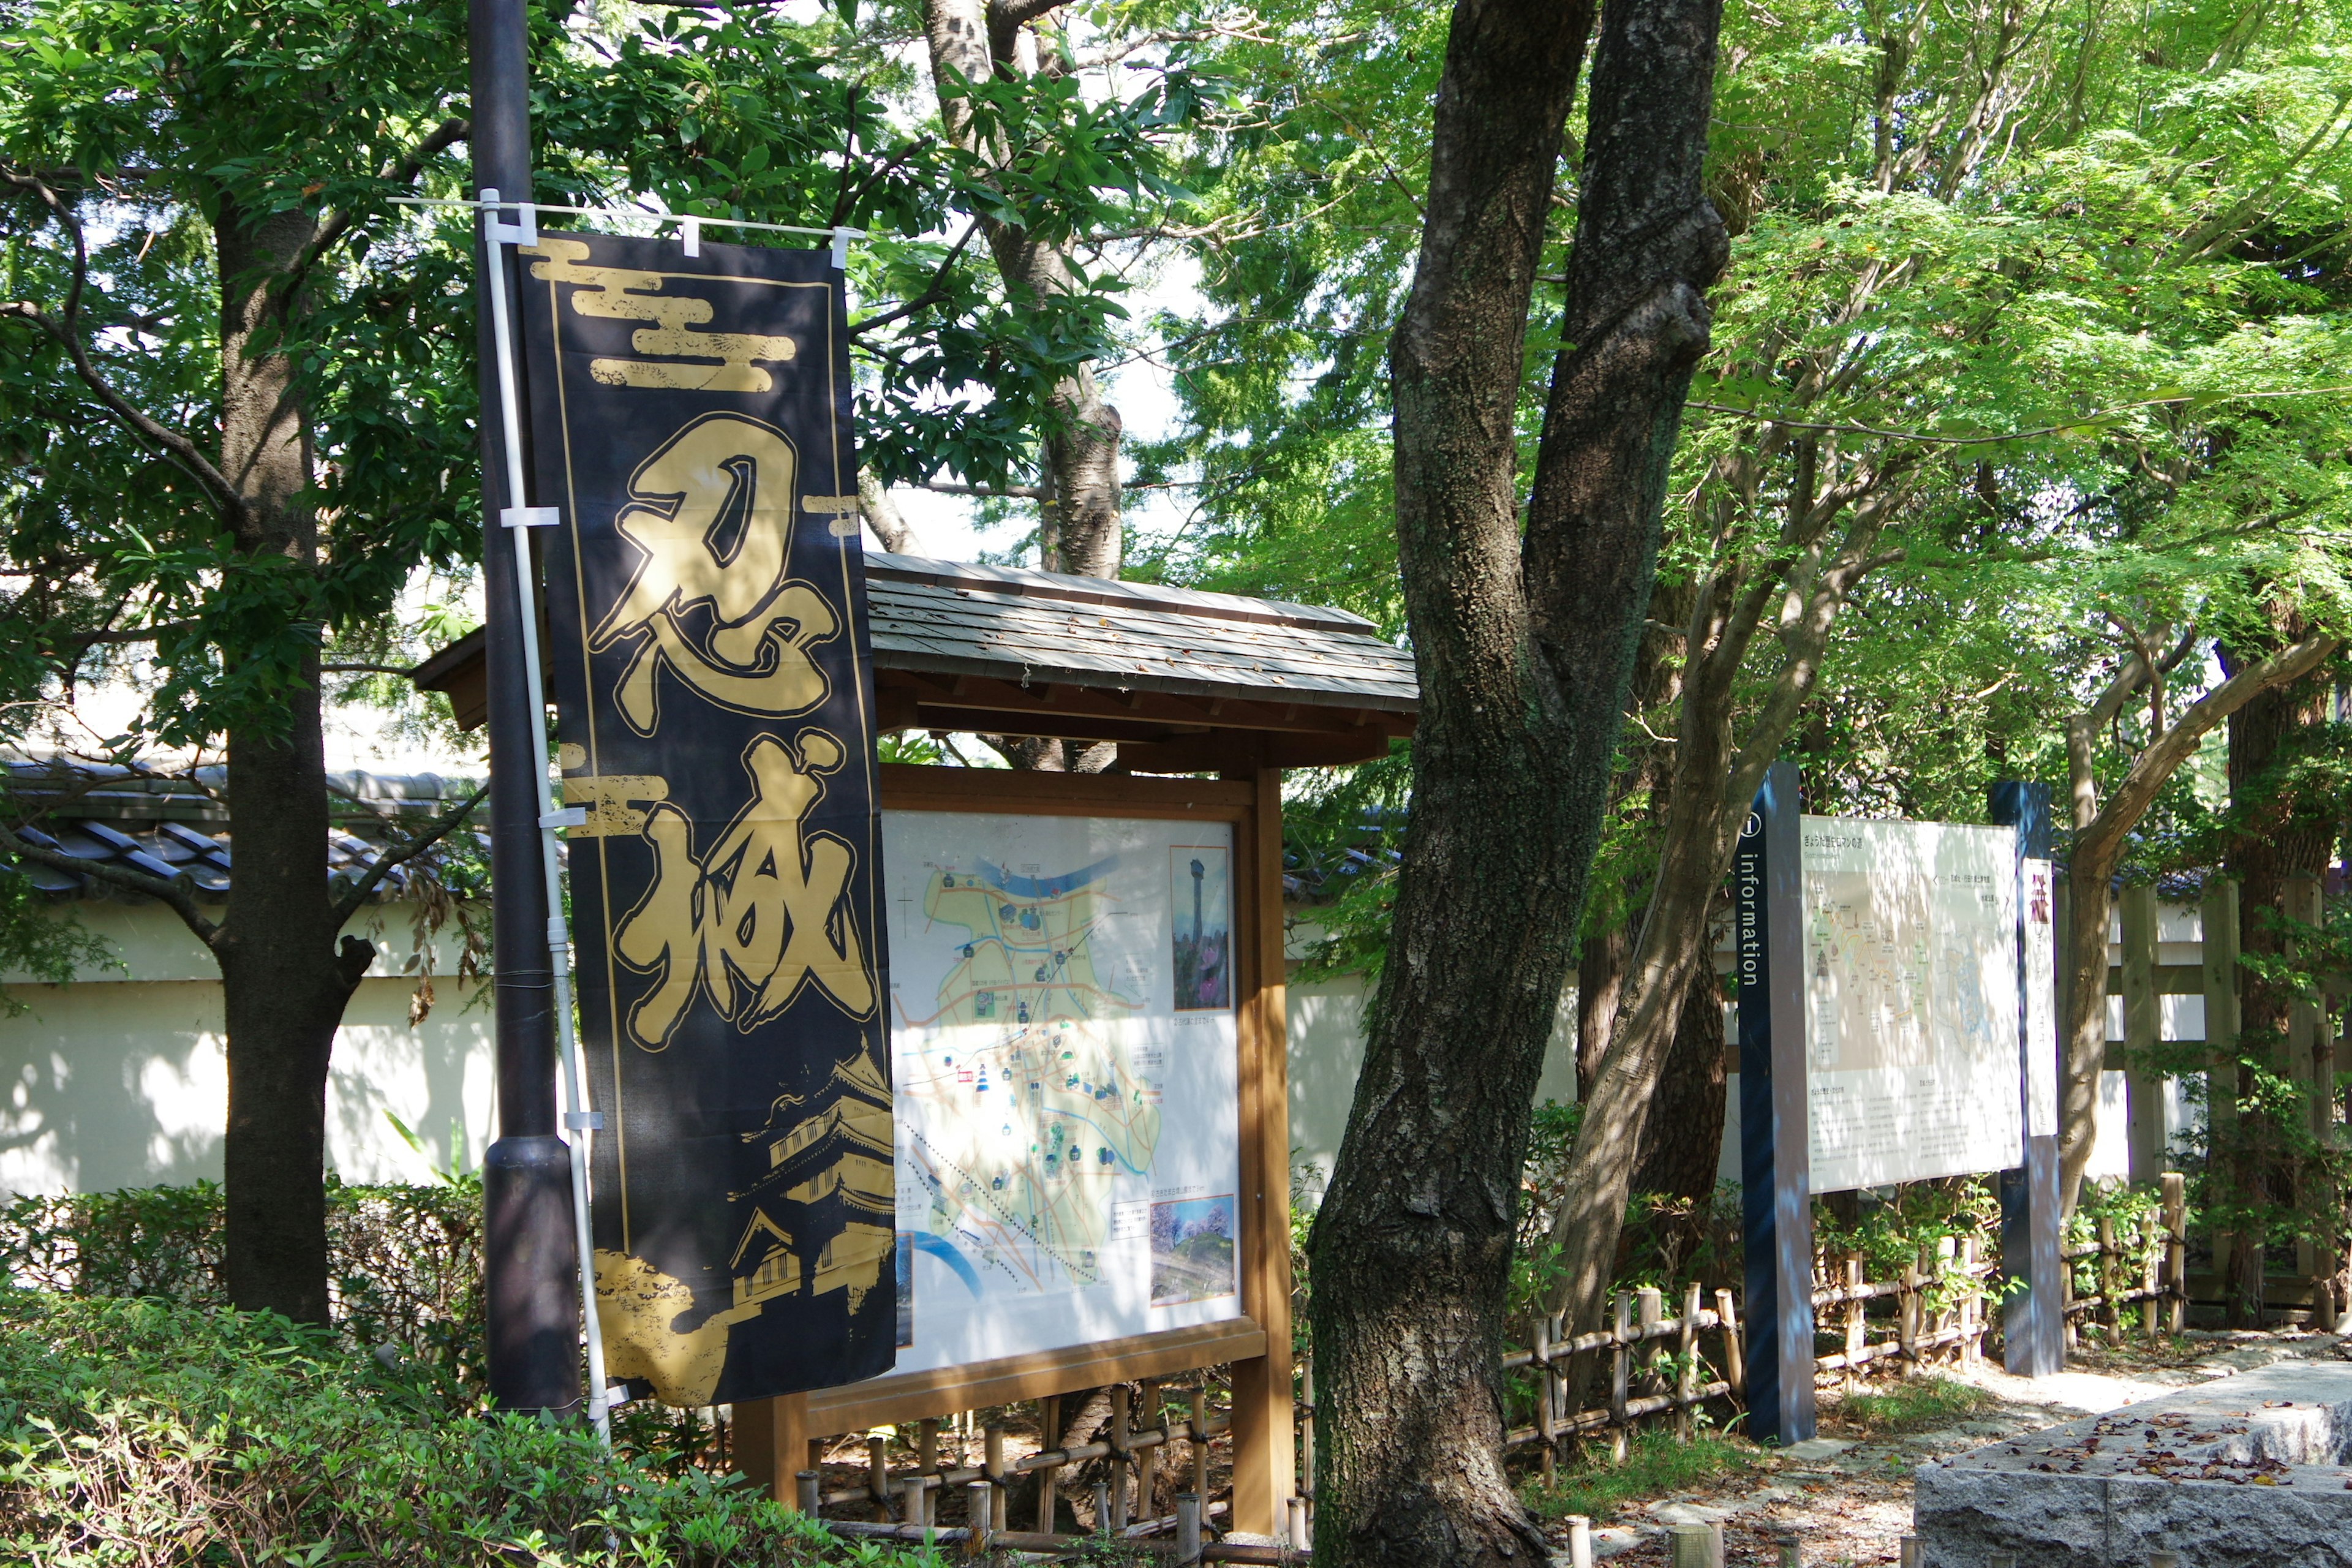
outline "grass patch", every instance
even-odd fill
[[[1902,1381],[1883,1392],[1859,1393],[1846,1397],[1836,1409],[1841,1420],[1874,1432],[1906,1432],[1935,1428],[1982,1412],[1997,1403],[1992,1394],[1974,1385],[1938,1376]]]
[[[1677,1442],[1668,1431],[1646,1429],[1632,1437],[1625,1464],[1612,1468],[1603,1450],[1595,1457],[1561,1469],[1549,1486],[1537,1479],[1522,1487],[1522,1501],[1547,1522],[1579,1513],[1600,1522],[1609,1521],[1628,1503],[1695,1489],[1756,1467],[1764,1458],[1761,1451],[1744,1439],[1712,1431],[1701,1431],[1687,1443]]]

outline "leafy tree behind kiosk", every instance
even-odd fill
[[[226,1276],[236,1303],[318,1320],[328,1310],[322,1175],[325,1082],[335,1029],[373,947],[341,930],[383,876],[458,825],[457,811],[396,844],[357,880],[330,888],[320,692],[343,647],[381,645],[394,598],[417,565],[462,563],[477,551],[469,224],[403,213],[388,196],[464,191],[465,5],[453,0],[392,8],[353,0],[163,3],[40,0],[0,9],[0,494],[6,495],[0,639],[37,656],[9,668],[15,697],[62,705],[120,649],[145,648],[161,676],[132,733],[89,740],[107,757],[225,743],[236,874],[227,907],[199,903],[192,886],[110,867],[93,874],[169,904],[210,949],[222,971],[228,1035]],[[534,16],[542,191],[618,202],[646,192],[705,215],[931,233],[975,185],[968,161],[891,123],[860,76],[893,79],[845,25],[660,10],[612,21],[557,5]],[[860,412],[886,447],[931,441],[981,476],[1013,462],[1061,366],[1099,349],[1104,311],[1092,293],[1024,313],[974,284],[960,247],[901,238],[860,254],[864,295],[884,302],[853,330],[870,369]],[[1148,158],[1155,110],[1117,102],[1024,139],[1018,196],[987,189],[996,211],[1091,209]],[[89,871],[25,833],[16,816],[0,823],[5,857]]]

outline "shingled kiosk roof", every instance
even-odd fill
[[[1381,637],[1371,622],[1346,611],[1157,585],[869,552],[865,556],[880,727],[1118,741],[1122,762],[1136,772],[1184,772],[1349,763],[1386,754],[1391,738],[1412,733],[1419,698],[1411,655]],[[482,636],[475,632],[411,672],[418,687],[447,692],[462,725],[485,717]]]

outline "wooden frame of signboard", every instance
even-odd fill
[[[734,1415],[738,1466],[790,1507],[814,1438],[1222,1364],[1232,1366],[1233,1526],[1246,1531],[1274,1531],[1295,1481],[1280,769],[1268,767],[1216,778],[1149,777],[885,764],[879,802],[884,810],[987,812],[1015,815],[1176,819],[1232,824],[1235,837],[1239,1084],[1241,1317],[1223,1321],[924,1372],[887,1375],[861,1384],[739,1405]]]

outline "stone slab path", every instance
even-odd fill
[[[1995,1402],[1973,1417],[1937,1430],[1899,1434],[1876,1433],[1841,1420],[1834,1394],[1822,1394],[1822,1439],[1787,1450],[1717,1487],[1650,1500],[1594,1531],[1595,1556],[1617,1568],[1670,1568],[1672,1524],[1719,1520],[1724,1525],[1727,1568],[1779,1563],[1779,1539],[1790,1531],[1804,1543],[1807,1568],[1860,1568],[1898,1563],[1900,1539],[1912,1530],[1912,1475],[1919,1464],[2276,1363],[2301,1357],[2352,1358],[2352,1341],[2322,1334],[2190,1332],[2158,1350],[2087,1348],[2074,1355],[2068,1373],[2040,1380],[2015,1379],[1993,1366],[1947,1370],[1945,1375],[1982,1387]],[[1563,1532],[1554,1568],[1568,1568]]]

